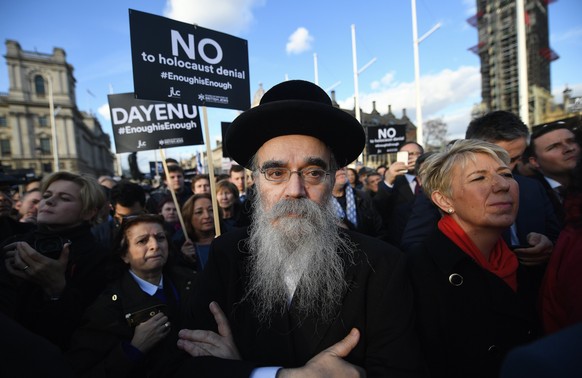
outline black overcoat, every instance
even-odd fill
[[[421,245],[413,248],[407,254],[414,293],[418,335],[431,374],[435,377],[497,377],[503,358],[511,348],[533,340],[539,334],[540,326],[535,309],[535,293],[538,287],[537,276],[521,266],[517,271],[518,289],[515,293],[502,279],[481,267],[441,232],[439,229]]]
[[[345,259],[345,276],[350,285],[342,300],[337,316],[331,322],[323,323],[316,315],[302,319],[296,312],[292,302],[288,311],[280,316],[273,315],[271,325],[261,324],[256,317],[251,304],[243,299],[248,283],[248,265],[249,255],[245,240],[249,236],[246,228],[225,233],[213,242],[208,263],[199,282],[198,293],[194,303],[195,328],[216,330],[216,325],[208,309],[209,301],[217,301],[226,314],[232,328],[235,342],[242,356],[243,363],[223,360],[199,359],[188,371],[196,371],[199,376],[248,376],[255,366],[267,366],[298,367],[305,364],[308,360],[345,337],[353,327],[358,328],[361,334],[359,343],[346,358],[348,362],[364,367],[369,377],[412,377],[423,376],[424,372],[420,359],[417,338],[414,332],[411,289],[406,273],[404,257],[396,248],[379,240],[351,231],[342,232],[343,237],[351,239],[357,249],[352,261]],[[301,295],[300,282],[296,295]]]

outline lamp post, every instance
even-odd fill
[[[412,10],[413,45],[414,55],[415,84],[416,98],[416,112],[417,134],[417,143],[424,145],[422,112],[421,108],[420,87],[420,79],[419,56],[418,45],[441,26],[440,22],[436,24],[420,38],[418,38],[416,8],[416,0],[411,0]]]
[[[351,25],[352,35],[352,42],[353,64],[354,86],[355,115],[355,117],[361,124],[361,117],[359,101],[359,84],[358,79],[360,74],[364,71],[376,61],[376,56],[360,69],[358,71],[357,64],[356,42],[355,25],[353,24]],[[365,159],[362,153],[358,159],[358,160],[362,160],[362,163],[365,164]]]
[[[53,153],[54,167],[55,165],[54,171],[57,172],[59,171],[58,143],[57,138],[56,129],[55,114],[53,94],[53,85],[52,78],[50,73],[46,73],[48,83],[49,95],[49,106],[51,122],[51,129],[52,137]]]
[[[42,177],[43,175],[43,167],[42,154],[43,152],[41,147],[36,147],[35,150],[38,157],[39,165],[39,173],[38,177]]]
[[[516,0],[516,18],[517,40],[518,74],[518,89],[519,99],[518,103],[519,109],[519,115],[521,119],[531,130],[531,126],[529,120],[529,96],[527,50],[526,39],[525,11],[524,0]]]

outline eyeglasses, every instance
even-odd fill
[[[276,183],[280,183],[289,181],[292,174],[295,173],[306,183],[312,185],[316,185],[321,183],[330,173],[320,168],[307,168],[300,170],[296,171],[292,171],[287,168],[276,167],[272,168],[260,169],[260,173],[262,173],[267,181],[275,182]]]

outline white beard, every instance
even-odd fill
[[[324,205],[320,205],[306,198],[282,200],[273,205],[269,212],[265,210],[258,186],[254,205],[254,212],[248,245],[251,256],[250,263],[250,277],[248,290],[243,300],[250,300],[258,318],[262,323],[269,324],[272,315],[285,313],[292,297],[294,307],[303,318],[309,315],[316,315],[324,322],[331,320],[335,316],[348,285],[344,276],[344,261],[352,262],[354,247],[350,241],[340,237],[337,217],[332,204],[330,194],[324,201]],[[293,296],[294,287],[299,291],[298,295]]]

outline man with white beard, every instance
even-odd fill
[[[178,347],[198,358],[189,359],[181,368],[179,375],[246,377],[313,377],[317,376],[344,377],[358,376],[399,377],[423,376],[418,343],[413,328],[412,295],[405,271],[404,256],[395,248],[376,239],[340,228],[331,197],[336,170],[355,160],[364,147],[365,137],[362,127],[352,116],[333,106],[330,99],[322,89],[309,82],[296,80],[281,83],[265,93],[259,106],[242,113],[230,126],[225,139],[226,148],[235,161],[253,171],[256,188],[252,223],[249,229],[228,232],[213,242],[208,263],[200,279],[192,315],[194,319],[192,330],[180,330]]]

